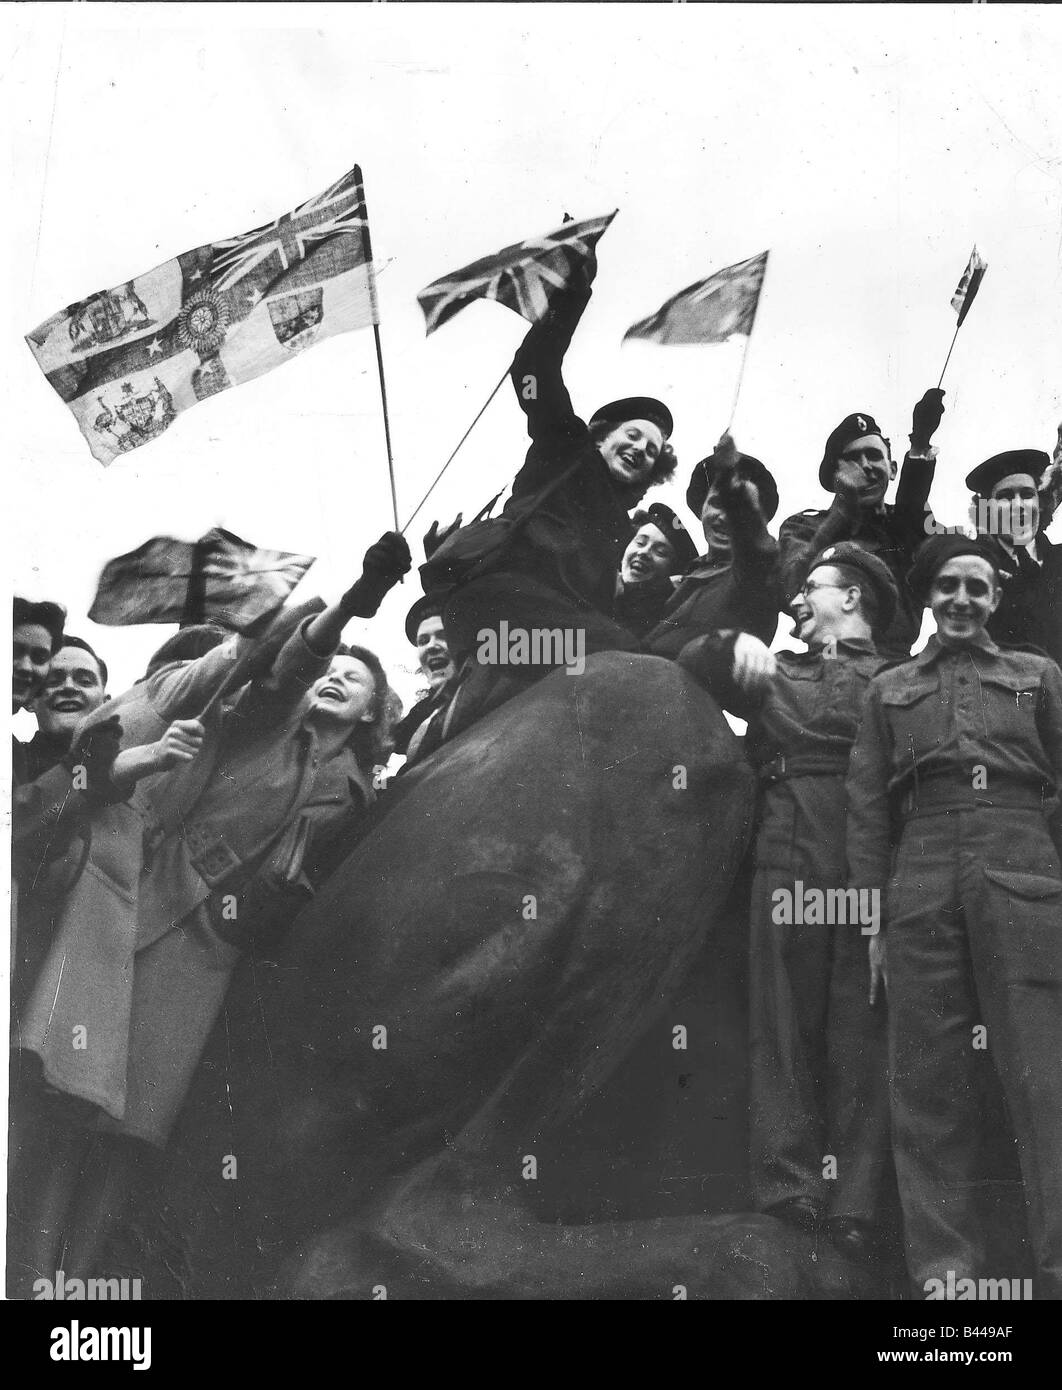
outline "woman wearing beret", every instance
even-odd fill
[[[509,375],[526,418],[531,444],[502,515],[516,528],[498,556],[483,564],[475,577],[461,584],[447,601],[444,617],[451,652],[467,664],[446,731],[448,738],[549,670],[548,666],[491,668],[475,661],[481,631],[500,632],[503,620],[513,629],[560,629],[581,632],[586,652],[638,649],[636,638],[612,618],[616,572],[633,532],[629,516],[649,488],[671,477],[677,464],[668,442],[674,424],[669,409],[651,397],[624,398],[601,406],[586,424],[576,415],[562,376],[562,361],[589,299],[596,263],[583,263],[540,321],[531,327],[516,355]]]
[[[245,680],[260,650],[239,637],[195,660],[164,667],[120,700],[128,736],[138,741],[151,720],[186,719],[189,756],[172,770],[141,783],[133,805],[118,807],[132,823],[120,834],[108,823],[95,838],[93,855],[57,926],[54,943],[21,1022],[19,1042],[26,1071],[39,1077],[37,1112],[13,1146],[13,1281],[62,1268],[69,1277],[86,1278],[123,1205],[133,1167],[148,1146],[165,1147],[237,966],[252,943],[289,920],[312,892],[306,871],[373,801],[371,771],[380,751],[389,686],[374,654],[338,644],[343,627],[352,616],[371,616],[411,562],[405,540],[391,533],[367,551],[363,575],[339,602],[293,625],[267,670],[259,669],[231,709],[221,712],[211,698],[223,680]]]

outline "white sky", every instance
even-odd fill
[[[361,164],[376,257],[401,519],[405,519],[509,361],[526,325],[497,304],[477,303],[427,340],[415,292],[444,272],[561,221],[621,210],[601,242],[595,295],[568,358],[567,380],[580,413],[628,392],[661,395],[674,409],[680,480],[657,495],[681,510],[690,467],[710,450],[728,417],[742,347],[620,346],[622,331],[688,282],[770,247],[772,254],[735,426],[736,442],[775,471],[783,516],[828,501],[815,479],[825,434],[852,409],[874,413],[902,455],[914,402],[938,377],[956,321],[948,302],[975,241],[990,267],[949,366],[934,508],[945,522],[964,519],[967,469],[1003,447],[1052,448],[1062,409],[1062,12],[1049,6],[39,5],[2,7],[0,83],[9,133],[2,352],[10,587],[67,604],[70,629],[96,644],[112,666],[112,692],[128,686],[170,628],[97,629],[84,618],[103,562],[160,532],[191,539],[218,523],[261,545],[320,556],[295,595],[334,597],[357,575],[364,548],[392,523],[372,332],[333,338],[265,377],[194,407],[156,441],[102,469],[35,363],[22,335],[69,301],[128,279],[187,249],[244,231],[287,210]],[[516,472],[526,446],[522,417],[505,386],[412,529],[415,564],[428,522],[476,510]],[[411,577],[371,624],[347,630],[378,650],[407,705],[419,683],[400,622],[419,589]]]

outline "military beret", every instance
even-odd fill
[[[607,423],[617,426],[629,420],[644,419],[656,424],[660,429],[666,440],[673,431],[673,418],[667,406],[653,397],[629,397],[610,402],[598,408],[591,417],[590,424]]]
[[[832,432],[826,442],[823,458],[819,470],[819,482],[826,491],[833,491],[833,478],[837,460],[842,450],[855,440],[873,435],[881,437],[888,447],[889,442],[872,416],[865,412],[849,414]]]
[[[1044,451],[1029,449],[1021,449],[1003,452],[993,456],[973,469],[965,479],[966,485],[974,492],[987,499],[991,497],[992,490],[1002,479],[1015,474],[1028,474],[1037,484],[1050,463],[1050,456]]]
[[[738,453],[737,458],[737,477],[755,483],[759,496],[761,509],[768,522],[775,514],[778,507],[778,494],[776,482],[770,470],[758,459],[749,455]],[[686,495],[687,505],[695,515],[700,516],[705,500],[720,466],[714,454],[699,462],[692,472]]]
[[[423,594],[411,607],[405,619],[405,632],[408,640],[413,646],[417,646],[417,637],[419,626],[426,618],[434,616],[441,616],[445,600]]]
[[[683,522],[669,506],[660,502],[655,502],[645,510],[637,512],[632,519],[637,528],[650,522],[662,533],[675,550],[678,566],[682,571],[696,559],[698,553],[694,542]]]
[[[959,533],[944,533],[929,537],[919,547],[908,575],[908,582],[913,595],[923,608],[928,606],[928,596],[935,577],[944,564],[960,556],[971,555],[985,560],[990,564],[998,579],[999,572],[997,559],[990,545],[981,539],[971,538]]]
[[[824,565],[841,565],[855,570],[868,580],[877,600],[878,614],[875,624],[876,629],[884,631],[892,621],[898,601],[898,586],[888,566],[876,555],[852,541],[840,541],[824,549],[813,561],[808,572],[809,576],[817,568]]]

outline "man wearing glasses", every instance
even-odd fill
[[[750,934],[750,1169],[755,1207],[812,1233],[824,1229],[840,1250],[857,1258],[880,1251],[888,1158],[888,1106],[883,1006],[871,1007],[867,986],[867,938],[877,925],[876,914],[837,894],[846,886],[844,780],[870,680],[886,663],[877,652],[871,633],[889,628],[897,603],[896,584],[883,561],[850,541],[828,547],[814,559],[801,591],[790,605],[806,653],[772,652],[751,633],[713,634],[689,643],[678,658],[728,710],[750,721],[746,746],[765,789],[756,846]]]

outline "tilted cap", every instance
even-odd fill
[[[809,578],[815,569],[824,565],[842,565],[856,570],[869,581],[877,599],[878,615],[874,625],[877,630],[883,631],[889,626],[895,613],[898,601],[898,587],[891,571],[881,558],[853,541],[840,541],[824,549],[813,561],[808,572]]]
[[[842,450],[855,440],[872,435],[880,436],[888,446],[889,443],[873,416],[866,412],[856,412],[846,417],[831,433],[826,442],[823,458],[819,470],[819,482],[826,491],[833,491],[833,477],[837,460]]]

